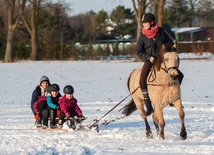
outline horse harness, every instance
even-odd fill
[[[170,82],[172,83],[164,84],[159,84],[157,80],[156,82],[158,83],[148,83],[147,85],[154,86],[160,86],[164,87],[165,86],[169,87],[173,86],[176,82],[177,81]],[[155,81],[156,77],[156,70],[154,68],[154,64],[152,67],[151,73],[148,79],[149,82],[153,82]],[[169,74],[171,70],[176,69],[177,71],[178,67],[175,67],[177,66],[167,68],[165,62],[164,64],[164,68],[162,67],[160,68],[166,72],[164,73],[168,73]],[[153,74],[152,73],[153,71],[154,75],[154,76],[152,80],[150,81],[150,79],[151,79]]]

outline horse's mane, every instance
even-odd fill
[[[163,44],[158,54],[157,63],[156,62],[155,66],[158,71],[161,69],[161,64],[164,60],[164,54],[168,52],[172,52],[173,50],[173,48],[171,44]]]

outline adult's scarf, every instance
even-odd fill
[[[142,33],[148,37],[149,39],[150,37],[150,39],[155,37],[159,29],[158,24],[155,25],[155,26],[148,30],[145,30],[143,26],[142,31]]]

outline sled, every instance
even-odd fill
[[[61,128],[63,129],[57,128],[53,128],[55,129],[49,128],[44,128],[46,129],[40,128],[35,128],[35,130],[39,130],[48,131],[59,131],[68,132],[69,129],[65,129]]]
[[[80,118],[72,117],[68,117],[70,118],[65,118],[65,122],[63,123],[63,127],[61,128],[47,128],[43,129],[42,127],[36,128],[35,129],[39,130],[54,131],[61,131],[68,132],[69,130],[72,131],[72,130],[75,131],[81,130],[82,131],[88,131],[89,129],[90,128],[86,125],[82,123],[84,119],[85,120],[88,118],[84,117],[78,117]],[[58,116],[57,118],[56,116],[55,120],[59,120]],[[36,126],[37,122],[37,120],[35,123]]]

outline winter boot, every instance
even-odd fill
[[[50,114],[50,128],[54,129],[54,128],[58,127],[56,125],[55,119],[56,115],[56,111],[52,109],[49,110]]]
[[[42,112],[43,125],[42,128],[44,129],[48,128],[48,116],[49,114],[47,109],[44,109]]]
[[[43,129],[47,129],[48,127],[48,125],[44,125],[43,123],[42,128]]]
[[[76,127],[75,123],[75,120],[72,120],[71,118],[70,123],[70,129],[71,127],[74,131]]]
[[[41,128],[42,126],[42,118],[40,117],[39,116],[37,124],[37,128]]]
[[[154,111],[152,106],[151,103],[148,93],[148,90],[147,89],[143,89],[142,92],[142,93],[144,97],[144,103],[146,107],[146,115],[149,116],[152,112],[153,114],[153,110]]]
[[[58,128],[62,129],[63,125],[63,121],[60,119],[58,122]]]

